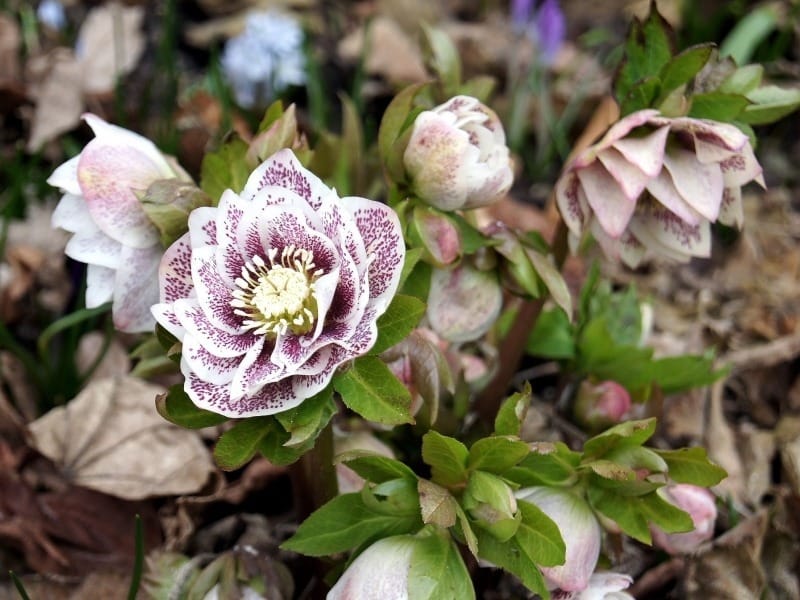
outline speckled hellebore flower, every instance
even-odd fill
[[[689,514],[695,528],[689,532],[668,534],[656,526],[652,526],[651,530],[654,544],[672,555],[691,553],[695,551],[700,545],[713,537],[717,513],[715,497],[708,489],[690,484],[671,484],[659,490],[669,502]]]
[[[552,487],[536,486],[518,490],[516,494],[517,498],[534,504],[557,524],[565,544],[565,561],[563,565],[552,567],[540,567],[550,589],[558,589],[564,592],[578,592],[586,589],[599,557],[602,533],[598,520],[585,500],[568,490]]]
[[[73,233],[64,252],[73,259],[87,264],[86,306],[91,309],[111,300],[114,326],[124,332],[152,331],[155,323],[149,308],[159,299],[157,271],[163,250],[159,242],[159,232],[143,210],[139,197],[155,181],[175,178],[190,181],[188,175],[173,161],[164,156],[149,140],[137,134],[106,122],[92,114],[85,114],[84,118],[96,135],[78,155],[59,166],[47,180],[48,184],[62,189],[65,193],[53,213],[52,224]]]
[[[414,191],[422,200],[441,210],[469,209],[490,204],[504,195],[513,183],[513,173],[504,131],[501,122],[494,112],[474,98],[462,95],[454,97],[431,110],[421,112],[416,118],[409,141],[404,153],[404,163]]]
[[[710,223],[718,221],[724,224],[742,227],[741,186],[754,180],[763,186],[762,170],[756,159],[747,136],[733,125],[689,117],[667,118],[650,108],[628,115],[611,127],[599,142],[579,153],[568,165],[556,185],[557,204],[575,242],[585,231],[590,230],[608,257],[620,259],[630,266],[635,266],[649,253],[687,262],[693,256],[708,257],[710,253]]]
[[[217,207],[196,208],[189,217],[189,231],[166,251],[159,272],[161,303],[152,308],[157,321],[183,343],[181,367],[187,393],[196,406],[234,418],[274,414],[294,407],[326,386],[339,365],[368,351],[377,339],[376,318],[384,312],[398,287],[405,249],[397,214],[381,203],[357,197],[341,198],[301,164],[287,148],[270,157],[251,174],[241,194],[226,190]]]

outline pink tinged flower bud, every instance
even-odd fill
[[[594,383],[588,380],[582,381],[578,390],[574,411],[577,419],[581,424],[593,430],[597,430],[609,427],[622,421],[624,417],[631,407],[631,399],[627,389],[616,382],[609,380],[598,383]]]
[[[409,600],[409,571],[417,539],[409,535],[401,535],[382,539],[368,547],[347,569],[327,595],[327,600]]]
[[[442,210],[468,209],[489,204],[503,196],[510,188],[513,181],[513,170],[502,124],[495,113],[476,99],[468,96],[457,96],[431,110],[420,113],[415,120],[410,138],[404,154],[404,163],[414,191],[424,201]]]
[[[689,484],[675,484],[662,488],[665,499],[677,507],[689,514],[694,525],[694,530],[690,532],[668,534],[653,525],[651,529],[654,544],[672,555],[692,553],[704,542],[712,538],[717,512],[714,496],[708,489]]]
[[[343,432],[334,429],[334,450],[336,455],[356,450],[361,450],[387,457],[394,458],[394,453],[392,449],[368,431]],[[362,489],[365,480],[354,471],[342,463],[337,463],[335,467],[339,492],[341,494],[356,492]]]
[[[601,528],[591,509],[584,499],[565,489],[537,486],[516,491],[517,498],[534,504],[556,523],[560,531],[566,547],[565,563],[557,567],[540,567],[549,587],[568,592],[582,591],[587,587],[598,560],[601,546]]]
[[[580,153],[567,167],[556,185],[556,197],[560,212],[570,230],[574,242],[588,231],[592,233],[606,254],[634,267],[649,253],[685,262],[693,256],[708,257],[710,252],[710,223],[715,222],[742,227],[741,186],[754,180],[763,186],[762,170],[755,157],[748,137],[732,125],[702,119],[661,117],[656,110],[646,109],[628,115],[614,125],[599,142]]]
[[[583,591],[569,595],[554,595],[552,600],[634,600],[631,595],[623,591],[631,585],[633,580],[629,575],[612,572],[599,572],[594,573],[590,578],[588,585]]]
[[[239,195],[227,189],[217,207],[196,208],[189,217],[189,231],[166,250],[159,269],[161,302],[152,308],[156,320],[182,343],[182,369],[187,393],[196,406],[231,417],[267,415],[289,410],[325,388],[340,365],[369,351],[377,339],[376,319],[383,314],[398,288],[406,248],[396,212],[381,203],[358,197],[341,198],[299,163],[290,149],[281,150],[256,168]]]
[[[159,151],[152,142],[137,134],[106,122],[93,114],[85,114],[84,118],[96,135],[77,156],[58,167],[47,181],[65,192],[52,217],[52,224],[73,233],[65,251],[68,256],[88,265],[86,303],[90,309],[112,300],[113,321],[117,329],[127,332],[149,331],[156,325],[149,308],[158,301],[158,265],[163,252],[159,244],[159,233],[144,211],[139,198],[155,181],[175,178],[189,180],[188,175]]]

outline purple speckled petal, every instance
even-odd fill
[[[645,188],[649,177],[633,164],[629,161],[618,151],[612,147],[602,151],[598,155],[598,159],[617,182],[622,190],[626,197],[632,200],[636,200]]]
[[[647,189],[655,200],[682,220],[690,225],[697,225],[702,218],[697,211],[689,205],[685,198],[681,195],[676,187],[672,176],[667,170],[663,170],[657,177],[650,180],[647,185]]]
[[[230,384],[241,361],[240,357],[219,357],[208,351],[200,340],[192,335],[186,335],[183,340],[181,355],[187,366],[199,379],[217,385]]]
[[[612,125],[601,139],[593,146],[589,148],[589,156],[594,151],[599,151],[612,145],[619,140],[623,139],[634,129],[650,122],[659,114],[657,110],[653,109],[644,109],[630,114],[626,116]]]
[[[370,295],[370,306],[374,308],[377,315],[382,314],[395,294],[399,283],[405,255],[405,245],[398,216],[392,209],[385,205],[359,197],[347,197],[342,199],[342,204],[354,215],[357,227],[361,234],[369,263],[368,276]]]
[[[302,166],[290,149],[283,149],[273,155],[256,168],[250,176],[241,195],[244,199],[255,200],[259,199],[259,192],[268,186],[277,186],[291,190],[304,199],[315,211],[319,208],[324,197],[328,195],[330,189],[315,175]]]
[[[253,416],[244,411],[238,402],[231,399],[230,392],[230,384],[218,385],[204,381],[195,375],[188,366],[187,362],[182,360],[181,369],[185,377],[184,389],[194,404],[200,408],[230,417],[236,417]]]
[[[85,201],[85,199],[81,196],[68,193],[61,198],[52,215],[51,222],[52,226],[74,233],[85,232],[93,232],[99,229],[92,219]]]
[[[161,256],[161,248],[157,246],[142,249],[123,247],[121,257],[121,267],[117,269],[116,274],[112,313],[115,327],[121,331],[131,333],[152,331],[156,323],[150,309],[159,300],[159,283],[157,273]]]
[[[219,210],[217,207],[200,207],[193,210],[189,215],[188,222],[191,244],[191,248],[199,248],[203,246],[217,246],[216,221]]]
[[[268,207],[259,216],[262,252],[266,249],[278,249],[279,253],[284,248],[291,245],[309,251],[314,255],[314,264],[325,272],[333,272],[339,265],[339,253],[331,240],[321,233],[308,226],[301,212],[279,207]]]
[[[66,255],[80,262],[88,264],[94,264],[115,269],[119,267],[121,263],[122,244],[111,238],[97,228],[92,232],[80,232],[73,235],[67,244],[64,251]]]
[[[556,200],[560,213],[571,233],[579,237],[589,221],[590,215],[590,208],[586,199],[585,194],[575,172],[571,170],[562,174],[556,184],[555,190]]]
[[[718,218],[719,222],[725,225],[733,227],[741,228],[743,224],[744,218],[741,191],[739,186],[725,187],[723,193],[723,197]]]
[[[78,181],[77,170],[80,156],[75,156],[59,166],[50,176],[47,180],[48,184],[54,187],[60,188],[68,194],[75,195],[81,195],[81,189]]]
[[[642,244],[655,253],[683,262],[688,261],[692,256],[705,257],[710,256],[710,227],[709,222],[704,220],[696,225],[687,224],[669,210],[654,204],[645,211],[637,212],[630,224],[630,230]]]
[[[294,377],[288,377],[275,382],[267,384],[253,393],[236,401],[236,406],[241,412],[241,416],[260,416],[273,414],[285,411],[295,407],[302,403],[308,397],[299,395],[294,391]]]
[[[223,194],[218,205],[216,234],[218,245],[215,256],[218,270],[221,276],[228,286],[233,287],[236,278],[241,276],[241,270],[246,262],[238,250],[237,233],[240,223],[249,205],[230,190],[226,190]]]
[[[693,152],[679,148],[673,148],[664,156],[664,167],[671,175],[676,190],[687,204],[708,220],[715,221],[719,213],[723,187],[723,176],[719,165],[700,163]]]
[[[231,285],[224,280],[217,268],[216,254],[217,248],[207,246],[192,251],[191,264],[192,275],[198,300],[209,321],[216,327],[232,334],[236,334],[242,331],[242,317],[236,315],[230,302],[233,298]]]
[[[611,146],[622,154],[626,160],[633,164],[641,171],[649,177],[654,177],[660,172],[665,151],[668,134],[670,129],[667,125],[646,136],[637,138],[631,137],[618,140]]]
[[[112,300],[116,273],[114,269],[90,264],[87,268],[87,286],[85,296],[85,303],[87,308],[94,308]]]
[[[178,318],[173,309],[173,304],[169,303],[161,303],[151,306],[151,312],[156,321],[172,335],[179,340],[183,339],[185,335],[185,329]]]
[[[263,386],[277,381],[287,376],[287,372],[282,365],[276,364],[269,359],[272,349],[271,344],[266,343],[261,346],[254,347],[243,356],[239,367],[231,383],[231,397],[236,398],[241,398],[253,393]]]
[[[175,301],[173,308],[175,314],[186,331],[198,339],[204,346],[208,350],[217,356],[225,358],[240,357],[250,351],[255,347],[260,348],[264,342],[264,336],[253,334],[249,332],[233,333],[217,327],[215,323],[208,319],[206,312],[200,304],[193,299]]]
[[[741,186],[751,181],[755,181],[763,188],[767,187],[763,178],[763,171],[754,154],[752,147],[748,143],[743,147],[741,151],[737,156],[731,157],[720,163],[724,178],[725,186]]]
[[[636,199],[630,199],[625,195],[617,182],[598,161],[577,171],[577,176],[583,188],[587,201],[603,229],[613,238],[618,238],[625,229],[636,207]]]
[[[195,293],[191,270],[191,258],[190,235],[187,233],[178,239],[165,251],[159,266],[158,276],[160,284],[159,297],[161,302],[171,303],[179,299],[192,297]]]

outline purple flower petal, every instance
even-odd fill
[[[195,299],[178,300],[173,305],[174,312],[182,326],[211,352],[217,356],[226,358],[240,357],[256,347],[260,348],[264,342],[264,336],[250,333],[251,332],[233,333],[219,327],[213,321],[209,319],[205,310]]]
[[[188,223],[191,243],[191,248],[199,248],[203,246],[217,246],[217,227],[216,220],[218,211],[216,207],[198,207],[191,212],[188,219]]]
[[[190,234],[186,233],[172,244],[165,252],[160,262],[158,275],[160,284],[159,295],[161,302],[170,303],[180,299],[194,296],[194,285],[191,270],[191,257]]]
[[[636,200],[646,187],[649,176],[647,175],[629,161],[618,151],[613,147],[601,151],[598,155],[598,159],[617,182],[621,188],[626,197],[632,200]]]
[[[273,155],[265,161],[250,175],[241,196],[249,200],[257,199],[261,190],[268,186],[276,186],[290,190],[300,196],[316,211],[322,203],[322,199],[330,193],[330,189],[318,178],[300,164],[291,150],[283,149]]]
[[[701,218],[699,214],[689,205],[684,197],[680,194],[675,185],[673,177],[664,169],[656,178],[652,179],[648,182],[647,188],[654,199],[686,223],[693,226],[698,224]]]
[[[236,278],[241,276],[241,271],[246,261],[235,249],[238,248],[237,239],[237,233],[240,223],[248,204],[231,191],[226,189],[221,198],[217,210],[216,231],[218,246],[216,254],[217,269],[229,287],[233,287]]]
[[[220,357],[208,351],[200,340],[190,334],[184,337],[181,354],[182,360],[186,361],[187,367],[201,379],[210,383],[218,385],[229,384],[232,380],[241,362],[240,357]]]
[[[741,188],[738,186],[724,188],[718,221],[725,225],[733,227],[741,228],[744,220],[744,215],[742,203]]]
[[[661,171],[668,134],[670,128],[665,126],[644,137],[620,139],[611,146],[619,151],[624,157],[646,175],[653,178]]]
[[[590,209],[583,190],[577,176],[574,171],[569,171],[557,180],[555,191],[556,199],[560,213],[571,233],[579,237],[589,219]]]
[[[676,260],[684,262],[693,256],[706,257],[710,256],[710,226],[708,221],[702,221],[696,225],[687,224],[669,210],[654,205],[638,214],[631,220],[630,230],[643,245]]]
[[[217,268],[216,253],[216,248],[207,246],[199,249],[193,249],[191,259],[191,270],[198,301],[208,319],[214,326],[230,334],[236,334],[242,332],[242,318],[235,314],[231,302],[233,298],[231,285],[225,281]]]

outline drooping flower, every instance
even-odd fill
[[[422,112],[416,117],[408,144],[404,153],[404,163],[414,191],[422,200],[443,211],[473,208],[490,204],[504,195],[513,183],[513,171],[502,123],[494,112],[474,98],[467,96],[457,96],[431,110]]]
[[[417,543],[416,538],[410,535],[399,535],[381,539],[367,548],[347,569],[327,595],[327,600],[407,600],[409,596],[409,586],[408,577],[412,559]]]
[[[291,85],[304,85],[306,81],[305,62],[303,51],[303,32],[297,20],[286,14],[274,11],[249,13],[243,33],[227,41],[221,60],[222,68],[233,89],[237,102],[247,108],[268,104],[278,94]]]
[[[714,496],[708,489],[689,484],[672,484],[663,488],[663,494],[668,501],[690,515],[694,526],[693,530],[689,532],[668,534],[656,526],[651,527],[653,543],[670,554],[684,554],[693,552],[704,542],[708,540],[713,536],[717,510]]]
[[[552,567],[540,567],[549,587],[567,592],[577,592],[586,589],[599,557],[602,533],[598,520],[585,500],[568,490],[552,487],[536,486],[516,491],[517,498],[534,504],[557,524],[565,544],[565,561],[563,565]]]
[[[197,406],[232,417],[266,415],[288,410],[325,388],[340,364],[367,352],[377,339],[376,318],[384,312],[397,289],[405,252],[399,221],[394,211],[380,203],[357,197],[341,198],[298,162],[288,148],[270,157],[251,174],[241,194],[226,190],[217,207],[197,208],[189,217],[189,231],[166,251],[159,272],[161,303],[152,308],[157,321],[183,343],[181,367],[187,394]]]
[[[560,591],[552,594],[552,600],[634,600],[632,596],[623,590],[627,589],[631,584],[633,580],[629,575],[613,572],[598,571],[589,578],[588,586],[583,590],[579,592],[570,592]]]
[[[710,223],[718,221],[724,224],[742,227],[741,186],[754,180],[763,186],[762,170],[756,159],[747,136],[730,124],[686,117],[666,118],[650,108],[628,115],[611,127],[600,141],[577,155],[568,165],[556,185],[556,197],[561,214],[570,230],[573,243],[589,230],[609,257],[618,258],[630,266],[635,266],[649,253],[684,262],[694,256],[707,257],[710,253]]]
[[[111,300],[113,320],[116,328],[125,332],[151,331],[155,324],[149,308],[158,301],[157,268],[162,255],[158,230],[146,215],[139,198],[155,181],[170,179],[191,180],[185,172],[161,153],[152,142],[137,134],[106,122],[91,113],[83,116],[97,136],[88,143],[79,155],[59,166],[47,180],[50,185],[61,188],[65,193],[53,213],[52,224],[73,233],[65,251],[69,257],[88,264],[87,275],[86,307],[93,308]]]

